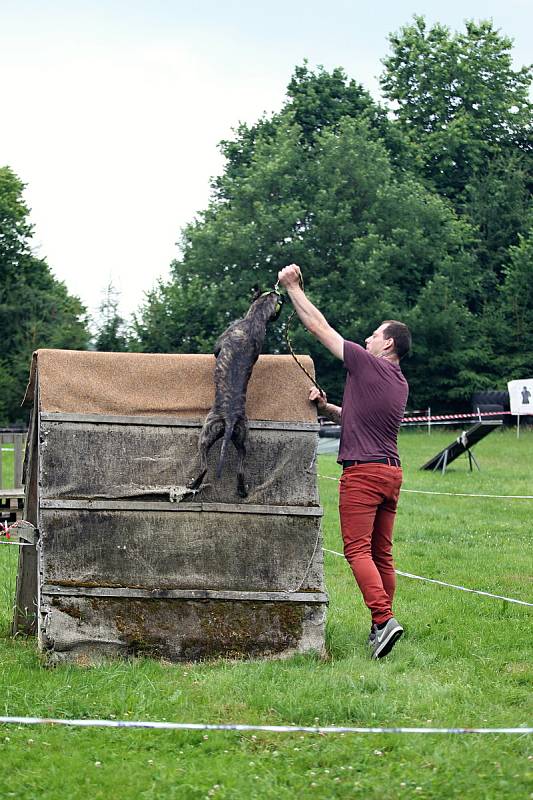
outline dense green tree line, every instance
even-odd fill
[[[0,426],[26,419],[26,415],[20,407],[27,382],[32,351],[41,347],[74,348],[87,348],[89,335],[85,319],[85,310],[78,299],[69,294],[64,284],[54,279],[46,262],[32,254],[31,246],[32,229],[29,220],[29,212],[23,200],[23,184],[7,166],[0,169],[0,422]]]
[[[294,71],[283,110],[250,126],[240,125],[232,140],[221,143],[226,162],[223,174],[214,181],[210,206],[182,232],[182,257],[173,263],[171,279],[156,286],[135,320],[136,348],[148,351],[200,352],[208,350],[223,327],[246,309],[253,284],[273,285],[278,268],[294,260],[302,266],[309,295],[343,336],[360,341],[384,318],[401,318],[412,327],[415,345],[405,369],[411,385],[411,406],[447,408],[465,404],[475,389],[504,387],[507,380],[529,371],[533,331],[531,213],[531,106],[527,97],[532,75],[529,69],[513,70],[510,41],[486,22],[466,24],[465,32],[453,33],[440,24],[428,29],[422,17],[392,36],[380,84],[391,107],[382,109],[359,84],[347,78],[341,69],[311,71],[305,63]],[[291,334],[297,350],[313,354],[322,384],[339,401],[343,371],[298,325]],[[272,352],[284,351],[283,324],[271,333],[268,345]]]

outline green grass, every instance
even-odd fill
[[[13,446],[4,444],[5,445],[1,445],[0,457],[2,460],[2,481],[0,487],[0,489],[6,489],[13,488],[14,484],[14,450]]]
[[[0,612],[0,693],[2,714],[219,722],[426,726],[531,726],[531,608],[398,577],[396,612],[407,633],[388,658],[376,663],[369,660],[365,644],[369,619],[344,560],[326,552],[324,559],[330,604],[327,633],[329,660],[303,656],[286,661],[224,662],[177,666],[143,659],[86,669],[68,667],[42,668],[33,640],[7,638],[10,598],[4,590]],[[455,798],[470,799],[529,798],[533,788],[530,778],[532,736],[353,735],[337,736],[162,732],[0,726],[1,798],[144,798],[262,798]],[[530,535],[533,501],[420,495],[402,494],[396,530],[397,569],[533,602]],[[419,472],[419,466],[458,434],[447,432],[402,432],[400,447],[405,469],[404,488],[478,493],[533,494],[533,433],[496,432],[475,449],[482,471],[470,473],[464,457],[450,466],[446,475]],[[325,548],[341,550],[336,504],[336,482],[321,479]],[[14,547],[0,547],[0,581],[13,585]],[[332,456],[321,456],[318,473],[336,477],[340,470]]]
[[[2,546],[0,550],[0,636],[10,629],[10,622],[2,618],[7,612],[10,617],[10,609],[13,603],[16,581],[16,573],[18,558],[18,548],[14,546]],[[0,489],[9,489],[14,487],[14,449],[12,445],[1,444],[0,457],[2,461],[2,478]],[[1,645],[2,639],[0,639],[0,669],[1,667]],[[0,796],[2,791],[0,787]]]

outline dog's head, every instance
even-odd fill
[[[283,295],[275,289],[262,292],[257,286],[254,289],[252,307],[259,309],[260,308],[268,322],[273,321],[277,319],[280,315],[284,299]]]

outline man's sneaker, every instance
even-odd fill
[[[381,629],[374,625],[374,640],[372,644],[372,658],[377,659],[381,658],[388,654],[403,633],[403,629],[393,616]]]

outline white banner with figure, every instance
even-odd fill
[[[513,415],[533,415],[533,378],[521,380],[515,380],[508,382],[508,388],[510,400],[510,410]]]

